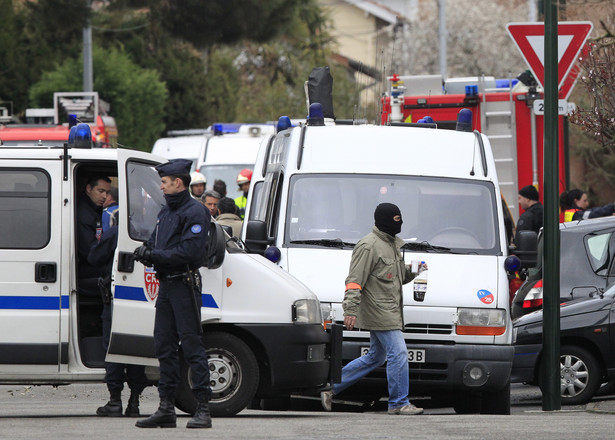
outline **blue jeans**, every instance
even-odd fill
[[[398,408],[408,404],[409,380],[409,372],[406,343],[400,330],[392,330],[390,331],[370,331],[370,347],[368,353],[348,363],[342,370],[342,382],[333,386],[333,394],[337,394],[355,383],[378,367],[387,362],[386,369],[389,395],[388,408]]]

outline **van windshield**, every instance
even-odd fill
[[[371,231],[374,224],[373,214],[376,206],[382,202],[394,203],[401,209],[403,222],[402,231],[398,236],[408,243],[424,243],[452,251],[490,255],[501,255],[495,191],[494,186],[489,182],[469,180],[408,176],[311,174],[292,176],[290,183],[285,244],[289,246],[301,246],[318,245],[318,241],[334,240],[352,244],[357,242]]]
[[[237,183],[237,178],[241,170],[248,168],[252,170],[254,168],[254,164],[247,164],[208,165],[203,163],[198,171],[206,177],[207,184],[206,182],[207,189],[213,189],[213,186],[216,179],[222,180],[226,183],[227,193],[227,197],[234,199],[243,195],[243,194],[239,189]]]

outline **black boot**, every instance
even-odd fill
[[[209,409],[207,400],[203,399],[199,399],[197,408],[195,413],[192,419],[187,422],[187,428],[212,428],[212,422]]]
[[[107,404],[97,409],[96,413],[98,416],[117,417],[122,416],[122,410],[121,391],[110,391],[110,399]]]
[[[125,416],[130,417],[139,417],[140,415],[139,407],[139,403],[140,394],[133,391],[131,393],[125,413]]]
[[[159,427],[164,428],[176,428],[176,415],[174,405],[174,398],[170,397],[161,397],[158,410],[148,418],[139,420],[136,422],[135,426],[143,428],[155,428]]]

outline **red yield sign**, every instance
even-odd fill
[[[507,30],[540,86],[544,88],[544,23],[511,23],[507,25]],[[583,46],[593,27],[592,22],[559,22],[558,27],[558,89],[566,82],[568,74],[575,63]],[[574,83],[574,77],[571,83],[567,81],[564,93],[566,98],[570,92]]]

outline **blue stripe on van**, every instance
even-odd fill
[[[141,288],[120,285],[115,287],[115,293],[114,297],[118,299],[132,300],[139,301],[147,301],[147,298],[145,297],[144,290]]]
[[[127,286],[120,286],[115,286],[115,298],[118,299],[130,300],[139,301],[148,301],[142,288]],[[202,294],[202,306],[209,308],[219,308],[215,300],[211,294]]]
[[[68,297],[64,295],[60,298],[56,297],[34,296],[0,296],[0,309],[38,310],[59,310],[60,308],[67,309],[69,304]]]

